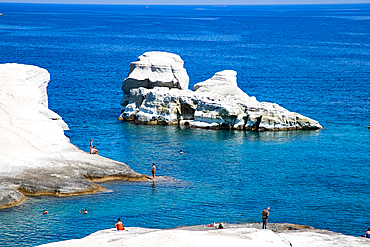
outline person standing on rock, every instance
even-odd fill
[[[91,139],[90,142],[90,154],[98,154],[98,150],[95,148],[96,147],[92,145],[93,139]]]
[[[267,225],[267,220],[269,216],[269,213],[270,207],[268,207],[262,211],[262,219],[263,223],[262,225],[262,229],[266,229]]]
[[[156,169],[155,162],[154,164],[153,162],[151,171],[153,178],[154,179],[155,179],[155,175]]]

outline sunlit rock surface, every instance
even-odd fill
[[[198,83],[193,87],[193,91],[200,92],[212,93],[216,93],[222,96],[227,96],[236,95],[247,96],[237,85],[237,75],[236,71],[230,70],[226,70],[218,72],[213,76],[213,77],[203,82]]]
[[[331,247],[364,247],[370,245],[370,239],[348,236],[324,230],[318,230],[308,227],[289,224],[267,224],[270,229],[264,230],[260,229],[262,224],[247,224],[237,225],[225,224],[225,229],[217,229],[205,226],[200,226],[182,227],[174,229],[158,230],[160,229],[149,229],[134,227],[129,227],[124,231],[118,231],[114,229],[101,230],[84,238],[64,241],[42,245],[49,247],[62,247],[66,246],[70,247],[85,246],[95,247],[125,246],[129,247],[144,246],[158,247],[169,246],[192,247],[197,246],[201,247],[206,246],[230,246],[237,247],[241,246],[258,247]]]
[[[0,64],[0,71],[0,204],[0,208],[12,205],[22,200],[24,194],[44,194],[65,195],[97,191],[103,189],[92,181],[107,180],[116,178],[120,179],[135,180],[146,179],[143,175],[137,174],[126,165],[100,156],[86,153],[74,146],[64,134],[64,130],[68,129],[67,125],[58,114],[48,109],[46,88],[50,79],[50,74],[44,69],[35,66],[15,64]]]
[[[255,97],[250,97],[237,86],[237,73],[232,70],[226,70],[218,72],[211,78],[203,82],[197,83],[194,87],[194,91],[181,87],[167,86],[163,84],[159,87],[147,86],[132,80],[131,78],[142,78],[134,72],[138,65],[131,65],[129,76],[124,81],[123,86],[124,96],[122,102],[122,110],[119,119],[144,124],[159,124],[163,125],[182,124],[192,127],[219,129],[231,129],[257,131],[296,130],[313,130],[322,128],[322,126],[316,121],[297,113],[291,112],[281,107],[275,103],[261,102],[257,101]],[[159,79],[162,72],[164,78],[169,70],[157,70],[153,72],[149,69],[141,69],[139,74],[145,73],[145,78],[155,77]],[[162,64],[172,64],[168,60],[168,53],[153,52],[156,61],[162,61]],[[182,73],[187,73],[184,69]]]
[[[163,52],[147,52],[140,56],[137,61],[131,63],[128,77],[123,82],[122,90],[126,94],[130,94],[130,89],[142,87],[149,88],[153,88],[157,86],[162,87],[185,89],[188,89],[189,78],[184,67],[183,68],[184,63],[180,56],[171,53]]]

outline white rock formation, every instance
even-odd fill
[[[97,190],[101,187],[83,178],[85,177],[91,180],[108,178],[112,175],[117,178],[124,178],[141,179],[142,175],[135,173],[125,164],[113,161],[100,156],[87,154],[70,143],[63,130],[68,128],[60,116],[47,108],[47,98],[46,89],[50,76],[46,70],[35,66],[15,64],[0,64],[0,71],[0,204],[0,208],[11,205],[21,200],[23,196],[19,191],[25,194],[71,194]]]
[[[216,72],[215,75],[211,78],[203,82],[198,83],[193,87],[193,91],[202,92],[213,93],[217,93],[222,96],[239,95],[245,96],[245,94],[237,85],[237,75],[236,71],[230,70],[225,70],[220,72]]]
[[[318,122],[302,115],[287,110],[274,103],[262,102],[258,102],[255,97],[250,97],[237,86],[235,71],[229,70],[218,72],[211,78],[194,86],[194,91],[179,88],[167,87],[156,87],[152,88],[147,86],[143,87],[129,78],[141,78],[131,69],[129,77],[124,80],[124,95],[122,103],[123,107],[119,119],[144,124],[160,124],[164,125],[179,124],[184,124],[194,127],[220,129],[222,128],[231,129],[261,131],[266,130],[287,130],[318,129],[322,128]],[[163,53],[154,52],[156,61],[163,59],[163,63],[168,62],[168,53]],[[145,78],[151,78],[151,72],[144,65],[146,73]],[[157,70],[153,76],[160,77]],[[131,89],[128,94],[127,89]],[[131,76],[132,72],[135,76]],[[128,85],[132,82],[131,86]]]
[[[348,236],[324,230],[307,229],[301,230],[287,230],[275,231],[258,229],[253,226],[247,224],[238,226],[234,226],[226,224],[225,229],[212,229],[205,227],[184,227],[173,229],[160,230],[156,229],[149,229],[130,227],[123,231],[118,231],[114,229],[101,230],[84,238],[64,241],[42,245],[46,247],[75,247],[84,246],[97,247],[124,246],[128,247],[147,246],[155,247],[172,246],[186,247],[221,246],[230,246],[237,247],[241,246],[258,247],[334,247],[364,247],[370,245],[370,239]]]
[[[189,78],[184,67],[183,68],[184,63],[180,56],[171,53],[163,52],[156,52],[147,52],[140,56],[137,61],[130,64],[130,69],[128,77],[123,82],[122,90],[126,94],[130,94],[130,89],[142,87],[147,88],[152,88],[157,86],[162,87],[185,89],[188,89]]]

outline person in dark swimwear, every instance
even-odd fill
[[[83,211],[79,211],[80,213],[87,214],[88,212],[85,208]]]
[[[119,231],[123,231],[124,229],[123,224],[120,219],[119,217],[118,220],[118,221],[115,225],[117,230]]]
[[[269,216],[269,213],[270,207],[268,207],[262,211],[262,221],[263,219],[262,229],[266,229],[267,225],[267,220]]]
[[[90,142],[90,154],[98,154],[98,150],[95,148],[96,147],[92,145],[93,139],[91,139]]]
[[[154,180],[155,178],[155,174],[156,170],[155,163],[154,164],[153,162],[151,171],[153,178]]]

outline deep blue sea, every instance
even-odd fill
[[[0,63],[18,63],[36,65],[46,69],[52,74],[48,88],[49,108],[61,115],[70,127],[65,133],[76,146],[89,152],[89,141],[92,137],[100,155],[124,162],[137,172],[150,175],[151,163],[157,163],[157,175],[170,177],[164,181],[150,182],[111,182],[101,184],[112,192],[62,198],[50,197],[30,197],[13,208],[0,210],[0,246],[30,246],[73,238],[80,238],[98,230],[112,228],[119,216],[127,227],[168,228],[186,225],[207,224],[213,222],[244,223],[261,221],[261,210],[270,205],[270,222],[302,224],[356,236],[363,234],[370,225],[370,128],[370,46],[370,4],[343,5],[211,6],[144,6],[15,4],[0,3]],[[238,86],[245,92],[261,101],[275,102],[289,110],[300,113],[319,121],[325,129],[314,131],[269,132],[256,133],[239,131],[190,129],[173,126],[153,126],[137,125],[119,121],[122,81],[128,74],[130,63],[146,51],[164,51],[181,55],[190,78],[190,87],[213,76],[215,72],[227,69],[238,71]],[[77,212],[84,208],[90,212],[85,215]],[[45,208],[50,214],[40,215]],[[181,155],[177,152],[181,149],[185,152]]]

